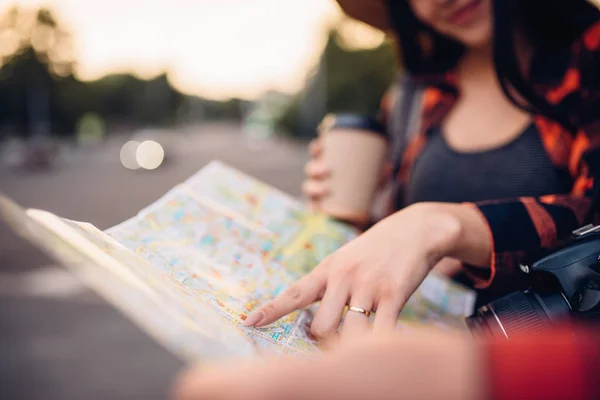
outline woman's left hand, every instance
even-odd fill
[[[458,258],[482,266],[489,262],[490,246],[486,224],[474,208],[464,205],[437,203],[421,203],[409,207],[386,218],[327,258],[310,273],[291,286],[288,290],[250,315],[244,323],[248,326],[265,326],[294,311],[321,299],[311,327],[313,334],[321,339],[337,333],[346,305],[360,308],[368,312],[375,311],[374,329],[395,330],[398,316],[404,305],[435,265],[445,256]],[[368,329],[369,321],[366,315],[360,312],[348,312],[345,317],[342,334],[358,334]]]

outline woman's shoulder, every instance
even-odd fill
[[[545,98],[547,102],[555,106],[571,119],[575,125],[584,126],[594,123],[598,120],[597,110],[600,105],[600,78],[598,72],[600,68],[600,22],[595,22],[587,27],[569,46],[562,49],[539,54],[532,67],[532,80],[537,92]]]
[[[600,69],[600,20],[587,28],[574,43],[571,48],[571,56],[569,68],[566,72],[573,71],[578,71],[580,76],[582,87],[587,86],[592,83],[588,80],[593,80],[596,84],[595,88],[599,90],[598,84],[599,80],[598,73]]]
[[[569,94],[579,89],[586,89],[592,86],[598,86],[598,76],[597,72],[600,68],[600,21],[590,25],[574,40],[570,46],[562,49],[551,48],[537,54],[534,58],[532,69],[532,77],[537,89],[545,94],[549,102],[553,104],[559,103]]]
[[[596,52],[600,51],[600,21],[597,21],[585,30],[580,38],[581,39],[576,42],[576,46],[580,46],[582,49],[582,51],[592,52]]]

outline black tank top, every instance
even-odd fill
[[[488,151],[478,152],[457,152],[448,145],[443,136],[440,127],[433,128],[428,133],[427,142],[412,167],[410,179],[404,191],[403,205],[426,201],[445,202],[470,202],[552,194],[570,193],[573,181],[567,169],[560,169],[553,165],[544,147],[539,133],[533,123],[521,135],[505,145]]]

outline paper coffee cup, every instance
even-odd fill
[[[388,141],[383,128],[372,119],[351,115],[328,116],[319,129],[319,134],[323,149],[323,161],[332,172],[325,182],[329,189],[329,194],[320,202],[320,210],[326,214],[337,219],[354,223],[366,223],[370,220],[371,209],[382,168],[386,159],[388,148]]]

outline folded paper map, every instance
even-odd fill
[[[49,254],[175,354],[189,360],[211,360],[229,357],[254,357],[266,353],[281,353],[296,356],[308,356],[320,351],[317,343],[310,337],[309,330],[313,308],[297,311],[265,328],[246,328],[241,323],[253,309],[282,292],[297,279],[306,274],[328,255],[358,235],[352,228],[321,215],[311,213],[301,203],[278,190],[221,163],[214,161],[130,219],[104,232],[87,223],[71,221],[41,210],[23,209],[4,196],[0,196],[0,217],[19,234]],[[464,329],[464,318],[473,308],[475,293],[442,277],[430,275],[411,298],[400,315],[399,326],[413,322],[433,324],[439,327]]]

